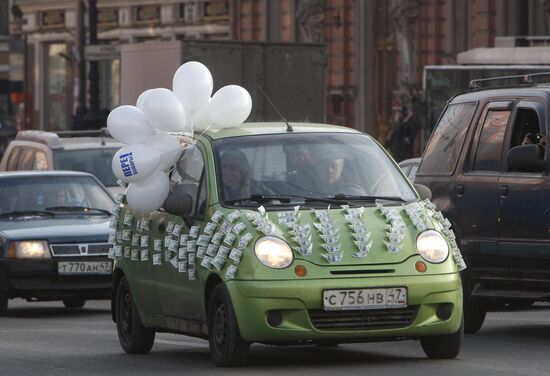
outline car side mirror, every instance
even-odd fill
[[[537,144],[531,144],[527,145],[522,145],[514,147],[509,150],[507,158],[509,170],[513,171],[528,172],[543,172],[546,166],[545,162],[542,158],[542,150]]]
[[[426,186],[421,184],[414,184],[414,186],[419,195],[422,200],[426,199],[431,200],[432,196],[432,193],[429,187]]]
[[[169,213],[180,216],[186,218],[190,213],[192,208],[193,200],[191,195],[188,191],[186,185],[174,185],[171,190],[163,205],[164,210]]]

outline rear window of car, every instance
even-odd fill
[[[448,175],[452,174],[458,160],[469,126],[474,114],[476,106],[475,102],[449,104],[440,119],[432,135],[424,153],[418,174],[435,175]]]
[[[111,163],[115,153],[120,149],[118,148],[94,148],[92,149],[66,150],[59,150],[54,152],[54,161],[56,170],[65,170],[85,172],[92,174],[98,178],[107,187],[117,185],[117,179],[112,172]]]

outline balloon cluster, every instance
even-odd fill
[[[151,212],[161,207],[170,191],[168,172],[180,157],[184,149],[193,145],[188,143],[181,144],[175,136],[188,136],[190,141],[194,131],[215,127],[221,128],[238,126],[249,116],[252,106],[252,100],[247,90],[237,85],[229,85],[221,88],[211,97],[213,86],[213,78],[207,67],[198,62],[193,61],[180,65],[173,78],[173,90],[158,88],[144,91],[137,100],[136,106],[123,105],[112,110],[107,119],[107,126],[113,138],[125,144],[115,155],[112,162],[112,168],[115,175],[122,182],[129,183],[126,193],[127,203],[137,212]]]

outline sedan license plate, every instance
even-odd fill
[[[75,274],[112,274],[112,261],[70,261],[68,262],[58,262],[58,273],[62,275]]]
[[[353,310],[395,308],[402,308],[407,306],[407,287],[393,287],[389,288],[375,288],[357,289],[335,290],[323,290],[323,305],[325,310]]]

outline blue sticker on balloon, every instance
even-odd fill
[[[130,152],[131,153],[127,153],[119,155],[119,160],[122,171],[125,177],[128,177],[139,174],[135,165],[133,154]]]

